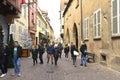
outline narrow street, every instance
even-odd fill
[[[42,65],[38,64],[35,66],[32,65],[32,61],[31,57],[27,58],[22,58],[22,62],[21,67],[22,73],[21,77],[13,76],[10,75],[13,74],[13,69],[9,69],[7,76],[3,77],[5,78],[0,78],[0,80],[120,80],[120,72],[115,71],[100,65],[96,63],[89,63],[87,67],[83,67],[79,65],[79,57],[77,63],[77,67],[75,67],[72,65],[72,61],[70,59],[68,60],[65,59],[64,56],[64,54],[60,60],[59,58],[58,66],[51,65],[51,63],[47,64],[46,61],[47,63],[46,58],[46,57],[44,54],[44,64]]]

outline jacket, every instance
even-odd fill
[[[53,54],[54,52],[54,45],[51,45],[47,47],[47,53],[49,54]]]
[[[38,49],[32,49],[32,57],[33,59],[37,59],[38,57]]]
[[[16,45],[17,49],[17,58],[21,58],[22,54],[22,47],[18,45],[17,47]],[[12,50],[12,59],[14,56],[14,51],[15,45],[14,48]]]

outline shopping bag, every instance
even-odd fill
[[[72,53],[76,56],[78,56],[80,54],[76,51],[75,51]]]

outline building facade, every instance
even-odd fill
[[[78,3],[80,2],[77,0],[69,0],[68,4],[65,9],[63,14],[64,18],[64,43],[69,43],[73,42],[78,48],[80,46],[81,38],[81,32],[80,28],[81,30],[80,25],[80,5]]]
[[[28,25],[29,29],[29,32],[32,39],[33,44],[36,44],[36,40],[35,36],[36,32],[37,20],[37,8],[38,4],[36,3],[39,1],[35,0],[28,0],[28,4],[29,2],[28,7],[29,5],[28,10],[28,21],[29,27]]]
[[[47,28],[45,27],[47,27],[47,23],[45,18],[44,18],[40,9],[39,7],[37,10],[38,11],[37,14],[37,25],[36,38],[37,42],[36,40],[37,43],[35,44],[39,44],[39,43],[42,39],[43,37],[47,37],[46,32]]]
[[[73,22],[75,22],[74,18],[71,16],[73,15],[77,17],[80,24],[78,29],[77,27],[78,33],[80,38],[77,39],[80,41],[82,41],[82,40],[86,41],[88,47],[88,51],[94,52],[96,56],[95,58],[98,63],[105,65],[108,67],[109,67],[118,71],[120,71],[120,62],[119,64],[120,58],[120,24],[120,9],[120,1],[118,0],[83,0],[79,0],[79,12],[81,13],[75,14],[78,13],[71,8],[74,8],[75,10],[75,5],[72,5],[78,0],[69,0],[70,4],[69,3],[69,7],[66,7],[66,11],[64,11],[64,18],[65,22],[64,23],[65,29],[64,31],[65,33],[64,37],[68,42],[73,40],[75,39],[72,39],[74,31],[73,30],[72,34],[70,33],[73,27],[70,25],[73,25]],[[68,35],[65,34],[70,34],[69,35],[69,38],[66,38]],[[71,15],[69,18],[69,14],[71,13]],[[79,44],[78,45],[81,43],[79,41]],[[69,28],[68,26],[69,24]],[[70,11],[71,10],[73,11]]]
[[[14,18],[19,18],[20,16],[21,11],[21,7],[20,6],[23,0],[0,0],[0,40],[1,40],[6,43],[9,43],[9,32],[10,24],[14,23]]]
[[[14,35],[13,36],[14,41],[18,41],[23,48],[27,48],[30,47],[31,42],[30,44],[31,41],[29,41],[28,27],[28,5],[26,4],[21,4],[21,12],[22,10],[20,18],[15,18],[14,20],[14,24],[11,24],[10,29],[10,34]],[[26,0],[26,3],[28,3],[28,0]]]
[[[68,2],[68,0],[61,0],[60,7],[60,32],[61,40],[63,43],[64,39],[63,41],[64,29],[64,20],[63,13],[66,6]]]

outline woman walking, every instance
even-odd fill
[[[68,44],[66,44],[64,49],[65,57],[66,58],[68,58],[69,48]]]
[[[33,62],[33,66],[36,66],[34,65],[38,63],[37,59],[38,57],[38,51],[37,46],[33,46],[32,49],[32,56]]]

